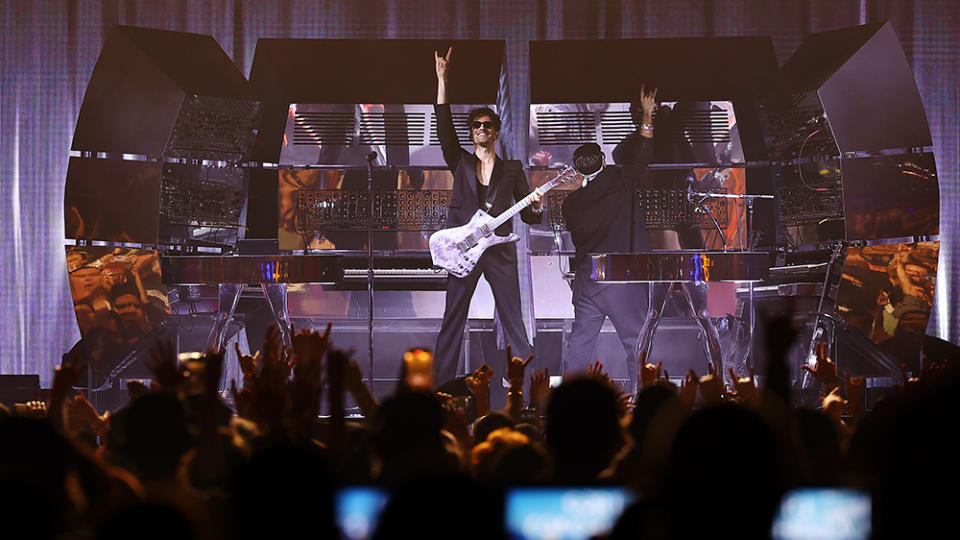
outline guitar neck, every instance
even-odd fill
[[[531,204],[535,194],[544,194],[563,182],[565,175],[560,175],[538,187],[525,197],[517,202],[490,222],[490,229],[494,230]]]

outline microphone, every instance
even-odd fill
[[[370,162],[374,161],[377,157],[378,156],[377,152],[373,151],[368,153],[365,157],[365,159],[369,162]]]

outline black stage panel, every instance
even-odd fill
[[[890,22],[859,26],[811,35],[782,67],[781,90],[787,92],[817,91],[838,148],[842,153],[900,148],[924,147],[932,144],[927,119],[911,67]]]
[[[179,156],[236,161],[245,150],[257,111],[254,92],[242,74],[211,36],[146,28],[117,26],[108,35],[87,88],[76,127],[72,149],[82,151],[137,154],[152,156],[175,154]],[[211,155],[181,155],[199,152]]]
[[[659,88],[658,98],[667,101],[691,100],[696,101],[725,100],[762,95],[776,76],[777,63],[770,37],[752,37],[612,39],[594,40],[530,41],[531,86],[531,103],[587,103],[630,102],[636,99],[641,83]]]
[[[469,69],[451,69],[450,76],[451,99],[452,103],[487,104],[496,103],[505,44],[502,40],[322,39],[259,39],[257,45],[249,79],[264,102],[264,114],[254,158],[261,161],[278,162],[288,108],[291,103],[349,105],[369,103],[388,104],[433,104],[436,99],[437,86],[433,53],[438,50],[442,55],[452,45],[454,66],[469,66]]]

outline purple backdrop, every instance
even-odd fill
[[[258,37],[335,38],[493,38],[506,40],[512,105],[510,130],[523,134],[528,119],[527,42],[533,39],[771,35],[781,64],[796,49],[808,33],[890,19],[912,64],[930,122],[941,185],[941,261],[935,310],[928,331],[956,342],[960,339],[960,317],[952,293],[960,281],[958,265],[960,223],[957,192],[960,152],[960,4],[943,1],[838,1],[598,0],[588,2],[568,0],[349,1],[326,0],[261,2],[232,0],[77,1],[43,2],[8,0],[0,2],[2,77],[0,81],[0,257],[0,373],[39,373],[46,386],[61,354],[79,337],[71,306],[63,250],[63,187],[73,130],[83,94],[108,29],[115,23],[211,34],[247,75]],[[512,154],[525,155],[525,139],[513,137]]]

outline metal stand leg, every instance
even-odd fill
[[[285,347],[292,347],[292,338],[290,334],[290,324],[287,305],[287,291],[286,284],[282,283],[261,283],[261,289],[273,316],[276,324],[281,334],[283,342]]]
[[[642,357],[645,362],[650,362],[649,353],[652,346],[653,337],[661,319],[666,302],[672,289],[672,283],[651,283],[649,289],[649,293],[648,311],[645,317],[644,323],[639,333],[636,347],[637,369],[641,369],[640,362]]]
[[[845,257],[846,241],[839,241],[835,246],[830,259],[827,264],[820,297],[814,319],[811,336],[803,362],[806,362],[814,353],[817,342],[822,334],[821,327],[821,322],[824,316],[824,307],[828,298],[833,277],[833,272],[834,268],[837,263],[842,263],[841,259]],[[809,373],[802,370],[798,365],[798,369],[801,374],[799,388],[802,393],[813,385],[813,380]]]
[[[228,406],[234,407],[232,395],[228,390],[230,387],[230,381],[236,381],[238,386],[242,385],[243,375],[235,350],[238,346],[241,354],[250,354],[246,328],[241,328],[232,339],[226,342],[225,347],[224,365],[219,386],[221,397]]]
[[[724,368],[721,350],[719,340],[719,334],[709,315],[705,300],[705,294],[702,298],[704,301],[701,306],[699,291],[691,291],[691,288],[696,287],[696,284],[688,283],[684,283],[682,287],[684,294],[686,300],[697,321],[699,327],[704,339],[704,345],[706,357],[712,364],[718,377],[723,378]]]
[[[469,316],[464,326],[464,341],[462,360],[458,361],[458,367],[455,376],[459,377],[468,373],[470,368],[470,347],[471,343],[470,336],[470,329],[471,325]]]
[[[754,298],[754,284],[752,281],[748,283],[748,336],[747,347],[744,356],[744,365],[749,366],[753,363],[753,347],[755,340],[755,336],[756,316]]]
[[[233,317],[242,289],[243,284],[219,284],[218,297],[219,304],[215,322],[208,335],[205,345],[205,349],[214,349],[218,350],[222,349],[225,331],[228,322]]]

